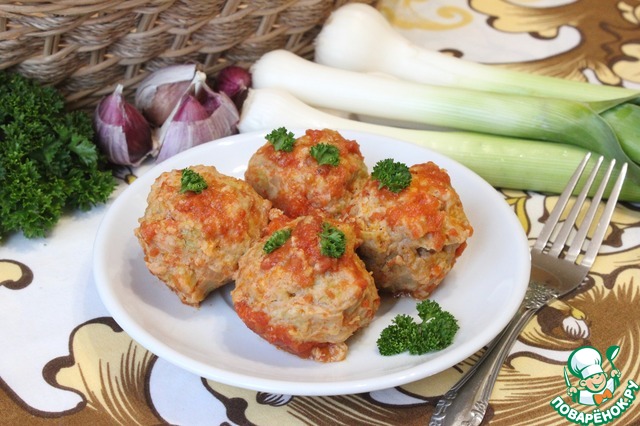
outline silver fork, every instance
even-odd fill
[[[514,317],[500,335],[492,341],[483,355],[478,361],[439,401],[429,424],[431,426],[459,425],[464,426],[478,426],[483,420],[494,385],[501,367],[514,342],[524,327],[537,311],[550,302],[567,294],[578,288],[586,277],[596,257],[616,205],[626,172],[627,164],[623,165],[589,243],[583,257],[577,262],[578,257],[583,251],[587,234],[592,223],[615,164],[615,160],[611,161],[592,200],[587,212],[565,253],[561,256],[589,190],[603,161],[601,156],[597,161],[563,224],[557,232],[551,244],[550,240],[560,218],[588,162],[590,154],[587,154],[574,173],[545,224],[531,251],[532,268],[530,282],[523,301]]]

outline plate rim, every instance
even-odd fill
[[[264,138],[265,131],[254,131],[229,136],[194,147],[151,167],[142,173],[140,177],[118,194],[108,207],[98,229],[94,243],[92,265],[94,280],[101,300],[114,319],[131,338],[153,354],[181,368],[201,377],[229,385],[257,391],[294,395],[325,396],[369,392],[406,384],[441,372],[468,358],[492,340],[508,323],[517,310],[525,294],[530,272],[529,242],[526,235],[515,214],[511,211],[511,221],[516,223],[522,232],[512,236],[514,243],[521,251],[520,258],[524,263],[519,276],[512,278],[514,285],[519,284],[513,291],[520,290],[511,300],[507,310],[502,315],[502,322],[490,336],[486,335],[479,347],[470,347],[465,351],[458,351],[456,356],[451,359],[448,366],[424,374],[424,364],[434,361],[429,360],[398,372],[362,379],[332,382],[310,382],[300,390],[301,382],[254,377],[208,365],[193,359],[154,338],[117,303],[113,288],[100,277],[101,265],[102,242],[107,238],[108,226],[113,214],[126,200],[125,194],[136,194],[139,186],[150,185],[146,181],[165,170],[169,170],[183,158],[196,156],[198,152],[211,150],[211,144],[238,144],[247,139]],[[497,190],[468,168],[449,157],[424,147],[387,136],[359,131],[337,130],[345,137],[351,139],[373,138],[377,140],[384,140],[423,151],[429,156],[443,159],[454,164],[466,174],[495,192],[495,197],[504,202],[504,210],[509,207]],[[306,129],[291,129],[296,135],[303,134]],[[218,293],[212,297],[221,297]]]

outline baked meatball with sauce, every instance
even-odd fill
[[[245,173],[245,179],[261,196],[272,201],[273,205],[292,218],[313,213],[318,213],[334,217],[341,214],[355,191],[365,182],[368,176],[368,171],[357,142],[343,138],[337,131],[325,129],[323,130],[307,130],[305,134],[295,140],[292,151],[278,150],[273,143],[268,142],[257,150],[251,158]],[[320,144],[335,146],[339,152],[339,161],[337,165],[321,164],[311,153],[312,147]]]
[[[399,295],[409,295],[417,299],[426,299],[446,276],[466,247],[466,241],[472,234],[473,230],[467,219],[458,195],[452,186],[448,173],[432,162],[410,166],[411,182],[408,187],[396,193],[380,185],[373,177],[354,198],[349,212],[351,220],[359,226],[363,242],[358,249],[358,253],[372,273],[377,286],[381,291]]]
[[[324,362],[342,361],[347,353],[346,340],[359,329],[370,323],[379,306],[380,300],[373,279],[354,250],[358,241],[354,229],[348,224],[312,215],[289,220],[283,215],[280,220],[276,219],[269,225],[269,234],[256,244],[241,258],[235,288],[231,293],[235,310],[244,323],[253,331],[275,346],[303,358]],[[341,231],[344,238],[344,253],[336,258],[323,253],[324,236],[332,235],[328,242],[339,240],[335,230]],[[267,253],[265,248],[283,232],[287,233],[271,252]]]
[[[178,295],[183,303],[196,306],[213,290],[227,283],[231,282],[238,267],[238,260],[262,234],[268,222],[268,216],[271,204],[259,196],[246,182],[220,173],[212,166],[196,165],[188,168],[201,176],[207,184],[207,188],[198,193],[191,191],[181,192],[182,169],[162,173],[153,184],[147,199],[148,205],[135,233],[142,247],[148,269]]]

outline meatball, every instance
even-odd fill
[[[284,215],[282,220],[275,219],[269,226],[269,234],[256,244],[241,258],[235,287],[231,294],[236,313],[250,329],[275,346],[303,358],[324,362],[342,361],[346,356],[347,350],[346,340],[355,332],[370,323],[381,302],[373,280],[362,261],[355,253],[355,245],[359,242],[352,225],[313,215],[287,221]],[[326,254],[321,247],[327,242],[340,240],[340,232],[344,238],[344,252],[338,257],[331,257],[341,253]],[[279,232],[291,232],[280,241],[281,245],[267,254],[266,249]],[[325,239],[320,234],[333,236]]]
[[[271,206],[270,202],[262,198],[244,181],[221,174],[212,166],[197,165],[188,168],[203,177],[208,187],[199,193],[188,191],[181,193],[181,169],[163,173],[154,181],[147,199],[148,204],[144,214],[139,220],[139,227],[134,231],[142,247],[148,269],[178,295],[183,303],[196,306],[213,290],[233,280],[238,267],[238,260],[262,234],[268,222],[268,216]]]
[[[250,159],[244,178],[261,196],[272,201],[273,205],[292,218],[315,213],[336,217],[341,214],[355,191],[367,180],[368,174],[367,168],[357,142],[345,139],[336,131],[326,129],[322,130],[307,130],[305,135],[296,139],[293,150],[289,152],[276,150],[271,143],[267,143],[258,149]],[[333,145],[339,152],[339,161],[338,165],[320,164],[311,154],[311,148],[319,144]]]
[[[358,249],[358,253],[372,273],[379,290],[397,295],[409,295],[417,299],[426,299],[442,281],[466,247],[466,241],[472,234],[473,230],[467,219],[458,195],[451,185],[448,173],[432,162],[410,166],[411,180],[410,186],[397,193],[379,187],[379,182],[372,178],[354,198],[349,213],[351,220],[360,227],[363,243]]]

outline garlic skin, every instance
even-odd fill
[[[234,103],[227,95],[213,91],[206,83],[206,75],[198,71],[190,86],[161,128],[157,132],[157,140],[160,147],[156,162],[161,162],[170,157],[189,148],[226,136],[237,133],[237,126],[239,119],[239,113]]]
[[[138,109],[153,126],[159,127],[165,122],[175,107],[191,84],[198,70],[197,64],[185,64],[183,65],[171,65],[153,72],[140,82],[136,91],[135,98],[135,104]]]
[[[215,80],[214,90],[218,92],[224,93],[230,97],[234,102],[239,110],[247,96],[248,91],[252,84],[251,74],[248,69],[235,65],[229,65],[221,70],[218,74]]]
[[[99,102],[94,113],[93,124],[98,148],[106,155],[110,162],[120,165],[138,166],[154,149],[151,130],[149,124],[138,110],[124,99],[122,92],[124,87],[119,84],[112,94],[108,95]]]

